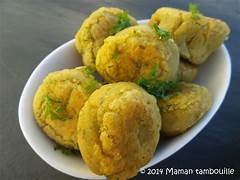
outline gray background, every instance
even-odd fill
[[[58,46],[73,38],[75,34],[82,22],[92,11],[101,6],[115,6],[126,9],[134,16],[138,19],[142,19],[149,18],[152,13],[160,6],[171,6],[186,9],[189,0],[123,0],[119,1],[81,0],[61,0],[57,1],[51,0],[31,0],[0,0],[0,118],[0,180],[31,180],[35,179],[44,180],[56,179],[61,180],[69,180],[74,178],[61,173],[49,166],[35,154],[25,140],[22,134],[19,126],[17,112],[19,99],[23,88],[28,78],[35,67],[40,63],[43,58]],[[154,167],[197,168],[231,167],[236,169],[240,173],[240,135],[239,102],[240,98],[239,91],[239,79],[240,67],[239,58],[240,52],[239,48],[240,22],[240,0],[193,0],[190,2],[197,2],[200,6],[203,13],[207,15],[223,19],[229,24],[232,30],[230,38],[226,43],[228,49],[232,58],[233,71],[230,88],[223,104],[208,126],[192,141],[178,152]],[[161,177],[155,176],[146,176],[140,175],[135,179],[156,179]],[[194,179],[219,179],[219,177],[194,177]],[[228,177],[224,176],[223,179],[240,179],[235,176]],[[193,177],[177,177],[180,179],[193,179]],[[174,177],[164,176],[161,179],[171,179]]]

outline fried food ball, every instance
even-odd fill
[[[161,100],[163,99],[158,100],[158,103],[162,117],[162,128],[161,132],[167,136],[173,136],[178,135],[184,132],[191,127],[200,120],[205,113],[209,110],[212,104],[212,99],[210,93],[207,88],[195,84],[185,83],[181,82],[179,86],[180,90],[177,94],[172,96],[169,100]]]
[[[158,9],[152,16],[149,22],[150,27],[151,26],[156,23],[162,28],[167,31],[171,32],[172,35],[179,48],[181,56],[187,59],[192,63],[197,64],[201,64],[206,61],[209,56],[217,49],[230,33],[230,29],[226,23],[218,19],[210,18],[211,17],[202,16],[197,19],[193,17],[191,12],[189,12],[172,8],[164,7]]]
[[[68,148],[78,149],[77,138],[77,132],[76,134],[77,127],[78,115],[80,110],[89,96],[95,89],[100,87],[100,85],[89,72],[86,67],[79,67],[79,68],[63,70],[51,73],[45,78],[43,82],[38,89],[35,95],[33,103],[33,110],[35,118],[38,124],[45,133],[52,139],[56,142]]]
[[[190,63],[185,60],[180,59],[182,60],[180,60],[179,69],[178,76],[180,81],[188,82],[192,82],[196,77],[198,72],[198,68],[197,66]]]
[[[77,33],[75,37],[76,39],[75,44],[76,48],[83,56],[83,61],[84,65],[91,66],[93,69],[95,66],[95,60],[98,50],[103,44],[103,40],[107,37],[115,33],[117,31],[116,30],[120,30],[126,26],[134,25],[138,24],[137,23],[136,19],[129,15],[125,14],[124,15],[124,10],[117,8],[105,7],[101,7],[92,13],[83,23],[80,29]],[[119,26],[115,29],[113,28],[115,27],[118,22]],[[120,22],[117,21],[122,21]]]
[[[97,55],[96,64],[97,71],[109,82],[128,81],[135,81],[143,76],[147,76],[156,65],[159,65],[158,79],[163,81],[174,80],[176,79],[179,63],[179,54],[178,49],[176,45],[172,39],[164,40],[159,38],[158,34],[151,28],[145,25],[139,25],[137,26],[129,27],[113,36],[111,36],[104,40],[104,44],[99,50]]]
[[[93,172],[100,175],[104,175],[111,179],[127,179],[136,175],[140,167],[144,166],[152,158],[159,140],[159,133],[161,126],[161,118],[156,99],[136,84],[128,82],[121,82],[117,83],[109,84],[103,86],[92,94],[79,113],[78,132],[78,142],[83,159]]]

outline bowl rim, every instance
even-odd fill
[[[29,77],[23,89],[19,100],[18,111],[18,117],[21,130],[27,142],[36,154],[49,165],[55,169],[59,171],[74,177],[88,179],[98,179],[102,177],[103,176],[95,177],[90,177],[83,174],[81,177],[75,173],[67,171],[67,170],[59,166],[57,168],[56,163],[53,163],[40,152],[37,147],[33,145],[28,135],[25,130],[25,126],[23,122],[24,111],[23,106],[24,101],[26,94],[27,89],[29,89],[31,79],[35,76],[36,72],[38,71],[47,63],[50,56],[53,56],[58,53],[59,50],[64,48],[74,43],[75,39],[73,39],[61,45],[48,54],[34,69],[30,76]],[[140,169],[140,171],[155,165],[160,162],[166,159],[177,152],[197,136],[204,128],[210,121],[219,109],[225,98],[230,85],[232,70],[231,58],[227,49],[225,45],[223,44],[218,48],[222,48],[221,49],[226,56],[226,61],[228,69],[228,74],[226,78],[224,93],[219,102],[214,110],[212,110],[209,116],[209,120],[202,124],[202,126],[197,129],[197,130],[193,132],[191,138],[186,138],[182,144],[175,149],[169,151],[164,157],[164,158],[159,159],[158,157],[153,157],[151,161],[145,166]],[[148,19],[137,20],[139,24],[146,24],[148,21]]]

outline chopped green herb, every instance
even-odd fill
[[[97,89],[98,85],[98,81],[96,81],[96,80],[92,78],[92,79],[87,80],[83,85],[83,87],[86,91],[91,92],[92,92]]]
[[[63,154],[68,155],[80,155],[80,151],[78,150],[67,148],[63,146],[56,144],[54,147],[55,152],[56,150],[60,150]]]
[[[54,100],[48,96],[46,96],[48,95],[44,96],[44,111],[46,116],[50,116],[51,118],[52,119],[65,120],[64,118],[66,117],[63,111],[64,108],[62,103],[59,101]]]
[[[145,89],[148,92],[153,95],[157,98],[161,98],[165,100],[167,100],[174,95],[175,95],[175,91],[179,90],[178,89],[178,85],[177,82],[169,81],[161,81],[157,79],[159,69],[159,65],[158,64],[154,66],[153,67],[150,71],[149,75],[147,77],[143,77],[138,80],[137,83],[139,85]]]
[[[202,16],[201,12],[199,10],[198,5],[193,3],[189,3],[188,7],[190,12],[192,13],[192,19],[197,20],[201,18]]]
[[[58,119],[63,120],[62,111],[63,113],[63,109],[59,104],[59,107],[58,105],[54,111],[54,109],[50,111],[51,115],[53,119]]]
[[[60,101],[54,100],[47,95],[45,96],[44,97],[45,102],[50,103],[48,104],[57,103],[62,103]]]
[[[157,80],[152,80],[144,78],[140,78],[137,83],[142,87],[148,92],[158,98],[160,98],[166,100],[167,100],[174,95],[173,90],[177,89],[178,87],[177,83],[172,81],[166,82],[161,81]]]
[[[120,54],[120,52],[119,51],[115,51],[112,55],[112,59],[117,60],[119,58]]]
[[[171,33],[162,29],[156,24],[154,24],[153,27],[155,31],[160,38],[160,39],[165,40],[167,40],[171,38]]]
[[[86,66],[88,67],[85,67],[84,72],[85,75],[89,76],[93,74],[94,73],[94,69],[90,67]]]
[[[120,31],[130,26],[131,26],[131,24],[129,16],[127,12],[124,12],[118,15],[118,19],[117,23],[112,26],[112,34],[115,34]]]
[[[158,72],[160,68],[159,65],[160,64],[157,64],[153,66],[149,73],[149,78],[154,79],[158,78],[157,77]]]

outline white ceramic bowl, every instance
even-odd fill
[[[72,156],[67,156],[58,151],[54,151],[54,144],[41,130],[35,122],[32,110],[32,105],[34,94],[44,78],[47,74],[53,71],[76,67],[81,65],[81,57],[74,48],[74,40],[71,40],[58,48],[48,55],[34,70],[26,84],[21,96],[19,106],[19,120],[22,131],[27,141],[32,148],[43,160],[56,169],[72,176],[87,179],[100,179],[105,177],[98,176],[91,172],[80,157]],[[222,103],[230,83],[231,69],[231,60],[226,48],[223,44],[209,59],[205,64],[200,67],[198,76],[196,83],[206,86],[213,94],[213,104],[209,112],[193,127],[183,134],[176,137],[160,143],[152,159],[144,168],[152,166],[160,162],[175,153],[193,139],[206,125],[217,111]],[[138,22],[145,25],[148,20],[142,20]]]

